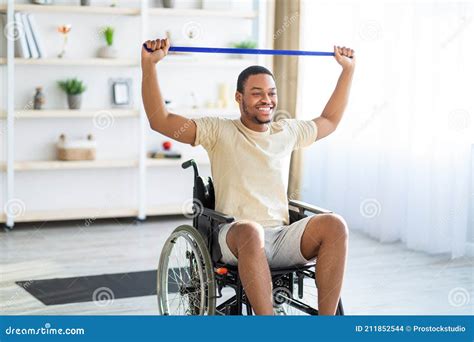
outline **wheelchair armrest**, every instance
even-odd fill
[[[304,214],[305,210],[311,212],[315,214],[330,213],[334,213],[332,211],[306,203],[301,201],[295,200],[289,200],[289,205],[293,206],[299,209],[299,213]]]
[[[201,216],[202,215],[208,217],[220,223],[230,223],[234,221],[234,217],[226,215],[217,211],[207,208],[202,208]]]

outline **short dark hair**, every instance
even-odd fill
[[[274,77],[272,73],[266,68],[262,66],[257,65],[253,65],[253,66],[248,67],[241,72],[238,77],[237,84],[237,91],[241,93],[243,93],[244,88],[246,80],[252,75],[263,74],[267,74],[271,76],[274,80]]]

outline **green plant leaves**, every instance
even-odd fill
[[[83,83],[83,82],[77,79],[77,78],[74,78],[65,80],[61,81],[58,81],[58,86],[67,94],[71,95],[75,95],[83,93],[87,88]]]
[[[243,41],[234,43],[231,45],[235,48],[256,49],[255,48],[257,47],[257,43],[255,41],[249,40],[245,40]]]
[[[112,46],[113,42],[114,35],[114,31],[115,31],[113,27],[107,26],[104,30],[104,36],[108,46]]]

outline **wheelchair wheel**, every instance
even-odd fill
[[[215,279],[210,255],[204,240],[198,231],[193,226],[183,225],[175,229],[164,245],[160,258],[158,267],[157,280],[158,309],[161,315],[215,315]]]
[[[293,293],[286,287],[278,287],[273,289],[273,293],[274,311],[275,315],[287,315],[291,316],[298,315],[316,315],[317,313],[313,311],[317,304],[317,295],[316,288],[308,284],[304,284],[303,295],[300,299],[295,286]]]
[[[300,284],[296,283],[292,284],[275,284],[278,285],[285,285],[283,286],[278,286],[273,289],[273,293],[274,311],[275,315],[317,315],[315,309],[317,306],[318,299],[316,286],[312,278],[305,277],[301,280]],[[343,315],[342,302],[339,302],[338,309],[337,307],[336,315]],[[290,286],[292,289],[290,292]]]

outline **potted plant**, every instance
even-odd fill
[[[232,47],[234,48],[247,49],[254,49],[257,47],[257,43],[255,41],[251,40],[245,40],[243,41],[232,43]],[[233,57],[240,58],[250,57],[253,55],[243,54],[245,55],[240,54],[234,55],[235,54],[230,55]]]
[[[67,98],[69,109],[80,109],[81,106],[82,94],[86,89],[84,83],[76,78],[72,78],[74,79],[69,79],[58,82],[59,87],[67,94]]]
[[[114,36],[114,32],[115,32],[113,27],[108,26],[102,29],[102,31],[107,45],[100,48],[98,52],[98,56],[102,58],[116,58],[117,54],[117,50],[113,47]]]

